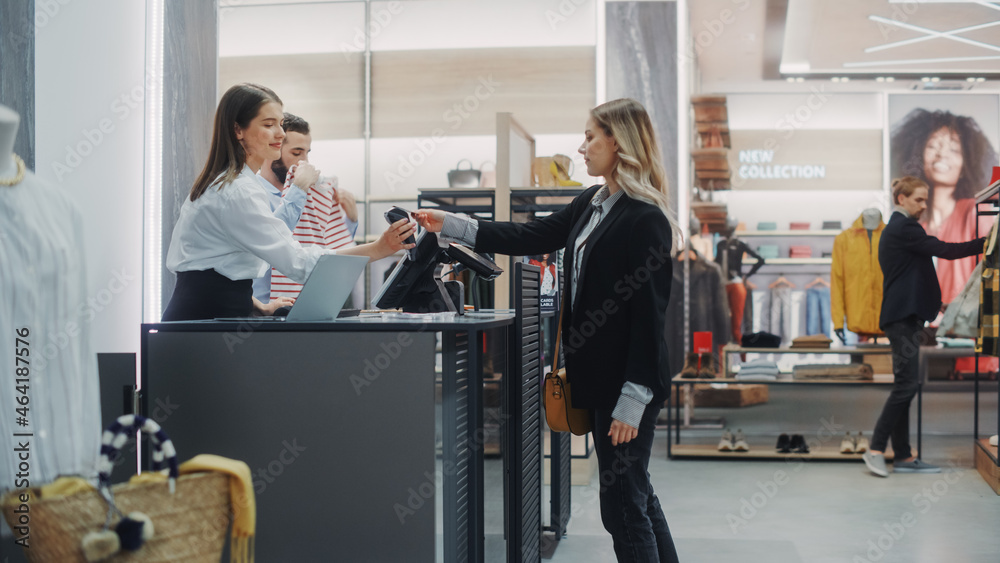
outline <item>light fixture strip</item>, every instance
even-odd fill
[[[156,322],[160,318],[162,299],[162,216],[163,102],[163,62],[164,0],[146,0],[147,31],[146,35],[145,88],[145,148],[144,217],[143,225],[145,242],[143,255],[144,281],[144,322]]]

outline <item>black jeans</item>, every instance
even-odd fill
[[[885,332],[889,339],[892,353],[894,378],[894,385],[875,427],[870,445],[871,449],[884,452],[891,436],[895,460],[905,460],[912,456],[909,440],[909,413],[910,405],[918,390],[918,356],[919,348],[923,341],[923,322],[913,316],[890,324],[885,327]]]
[[[656,417],[662,404],[651,404],[646,407],[638,430],[638,436],[627,444],[611,445],[611,439],[608,435],[612,421],[611,410],[597,409],[593,411],[593,431],[599,467],[601,517],[605,528],[612,536],[618,561],[624,563],[675,563],[678,558],[668,526],[659,502],[651,486],[648,469]]]

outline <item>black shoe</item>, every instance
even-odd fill
[[[811,453],[802,435],[794,434],[791,438],[790,448],[796,453],[806,454]]]
[[[788,435],[783,433],[779,437],[776,445],[776,449],[778,453],[791,453],[791,449],[790,440]]]

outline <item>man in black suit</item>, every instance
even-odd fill
[[[889,338],[893,357],[894,385],[874,429],[869,451],[864,453],[863,458],[870,471],[881,477],[888,477],[884,454],[885,448],[891,436],[894,453],[894,473],[939,473],[941,468],[923,462],[911,453],[909,441],[909,408],[919,386],[917,359],[924,323],[935,319],[941,307],[941,292],[932,258],[953,260],[982,253],[984,246],[983,238],[961,243],[947,243],[927,234],[917,220],[927,210],[928,187],[922,180],[909,176],[894,180],[892,186],[894,211],[882,234],[879,246],[880,265],[884,276],[880,327]]]

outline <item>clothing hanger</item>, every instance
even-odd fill
[[[773,289],[781,285],[785,285],[791,288],[795,288],[796,286],[786,278],[782,274],[778,279],[773,282],[769,285],[769,289]]]
[[[817,278],[810,282],[804,288],[809,289],[818,285],[821,285],[828,288],[830,287],[830,283],[820,276],[817,277]]]

